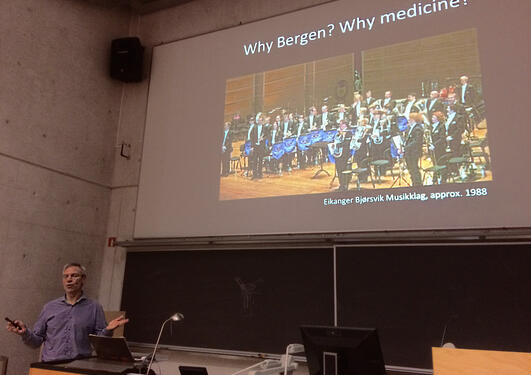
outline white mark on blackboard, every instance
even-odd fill
[[[259,283],[263,283],[263,279],[258,279],[252,282],[247,282],[243,281],[240,277],[235,277],[234,279],[240,289],[242,304],[242,310],[244,315],[251,316],[253,315],[254,296],[259,294],[258,287]]]

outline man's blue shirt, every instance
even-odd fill
[[[28,329],[21,339],[28,345],[35,348],[43,344],[41,360],[46,361],[64,360],[89,357],[92,351],[89,339],[89,334],[112,336],[112,331],[105,330],[107,325],[103,310],[100,304],[83,296],[73,305],[69,304],[64,296],[47,303],[43,308],[32,330]]]

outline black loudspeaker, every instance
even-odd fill
[[[143,61],[144,48],[141,44],[139,38],[135,37],[126,37],[128,38],[113,39],[111,45],[110,74],[112,78],[125,82],[140,82],[142,79],[143,71],[142,67]]]

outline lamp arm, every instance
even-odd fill
[[[165,320],[161,327],[161,329],[158,336],[154,350],[150,360],[150,362],[147,369],[146,375],[149,375],[149,372],[151,368],[153,360],[154,360],[157,348],[163,331],[164,327],[167,322],[171,320],[171,318],[170,318],[166,320]]]
[[[288,369],[288,359],[290,346],[289,344],[286,348],[285,364],[284,371],[284,375],[287,375]]]

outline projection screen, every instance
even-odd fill
[[[134,238],[147,238],[273,234],[333,233],[379,231],[526,228],[531,227],[529,188],[531,181],[530,165],[529,82],[529,1],[463,0],[338,1],[238,27],[157,46],[153,53]]]

